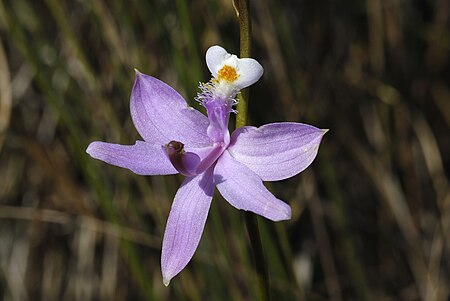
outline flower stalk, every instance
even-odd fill
[[[251,50],[252,46],[251,39],[251,25],[249,4],[249,0],[235,0],[234,4],[236,9],[237,15],[239,21],[240,33],[240,58],[246,58],[251,56]],[[247,125],[248,111],[248,107],[249,89],[247,88],[242,90],[238,97],[237,111],[240,113],[236,117],[236,128],[238,128]]]
[[[267,268],[266,268],[264,255],[258,223],[257,216],[249,212],[244,212],[246,226],[252,248],[253,255],[256,268],[259,296],[259,300],[265,301],[270,300],[269,277]],[[243,58],[250,57],[252,45],[251,40],[251,22],[250,15],[249,0],[235,0],[234,4],[239,22],[240,32],[240,57]],[[238,113],[236,117],[236,128],[246,126],[248,121],[248,111],[249,89],[247,88],[242,90],[238,97],[237,109]]]

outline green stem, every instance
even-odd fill
[[[234,0],[234,3],[238,17],[240,29],[240,58],[250,57],[251,53],[251,24],[249,12],[249,0]],[[238,113],[236,117],[236,128],[246,125],[248,120],[248,109],[249,89],[247,88],[242,90],[238,97],[238,101],[237,107]]]
[[[259,296],[258,300],[262,300],[265,301],[270,300],[269,279],[267,268],[266,268],[264,256],[257,216],[252,213],[245,212],[245,221],[253,252],[254,259],[256,267]],[[234,0],[234,4],[238,16],[240,28],[240,58],[250,57],[251,53],[251,24],[250,17],[249,0]],[[238,101],[237,109],[238,113],[236,117],[236,128],[238,128],[246,125],[248,120],[248,110],[249,90],[247,89],[242,90],[238,97],[239,103]]]

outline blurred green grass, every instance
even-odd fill
[[[217,43],[238,54],[238,28],[231,1],[178,0],[174,1],[55,1],[1,0],[0,5],[0,296],[8,300],[256,300],[255,277],[242,215],[216,194],[200,246],[191,264],[165,289],[160,276],[160,245],[171,202],[183,177],[142,177],[91,159],[84,151],[91,140],[101,140],[127,144],[139,138],[129,116],[129,97],[134,79],[134,68],[163,80],[181,92],[194,107],[198,82],[210,79],[203,57],[207,47]],[[253,126],[275,121],[298,121],[332,129],[325,137],[317,159],[307,171],[291,179],[267,186],[293,207],[293,220],[276,224],[260,219],[274,300],[447,300],[449,295],[450,262],[449,221],[450,214],[449,163],[450,92],[449,87],[450,22],[449,1],[281,1],[252,1],[254,55],[265,68],[265,76],[251,89],[250,119]]]

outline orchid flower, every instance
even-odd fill
[[[218,46],[213,46],[206,52],[206,63],[213,77],[209,82],[200,84],[200,91],[196,99],[206,108],[207,116],[188,106],[183,97],[172,88],[160,80],[136,71],[136,79],[132,90],[130,107],[133,123],[144,141],[139,140],[133,145],[123,145],[100,142],[92,142],[86,150],[92,157],[113,165],[128,169],[139,175],[164,175],[180,173],[186,176],[173,201],[164,234],[161,261],[163,281],[165,285],[186,266],[193,256],[202,235],[215,188],[235,208],[250,211],[274,221],[291,219],[291,209],[289,205],[277,198],[263,185],[263,181],[278,181],[294,176],[309,166],[317,155],[319,144],[326,131],[309,125],[291,122],[273,123],[259,127],[245,126],[237,129],[230,136],[228,125],[230,113],[237,113],[232,107],[237,103],[236,97],[240,90],[255,83],[263,75],[263,68],[256,60],[249,58],[240,59]]]

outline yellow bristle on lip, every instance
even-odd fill
[[[218,80],[224,80],[228,82],[234,82],[239,76],[237,73],[235,68],[228,65],[224,65],[218,72]]]

